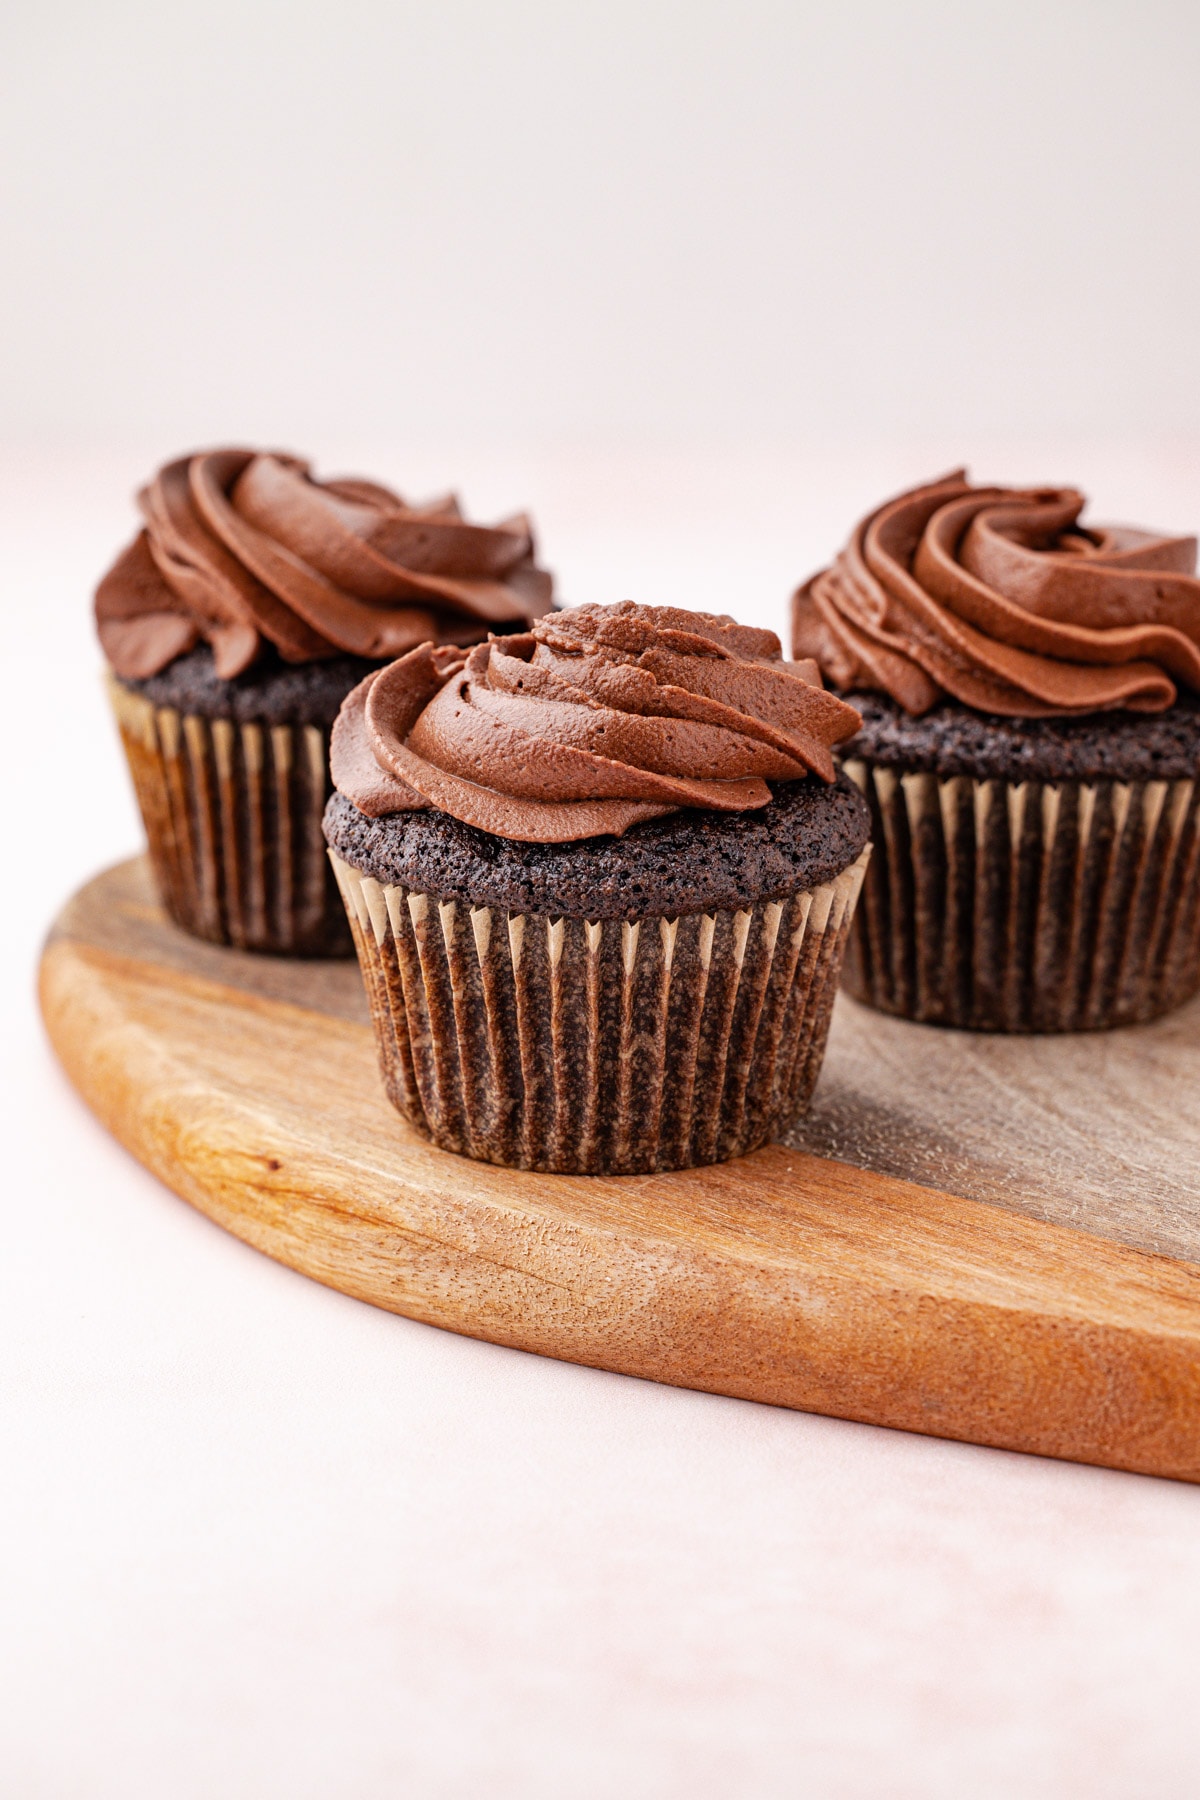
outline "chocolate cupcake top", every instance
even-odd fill
[[[625,603],[614,607],[588,606],[538,619],[529,633],[480,644],[468,654],[424,644],[362,682],[346,699],[333,731],[331,764],[335,787],[369,818],[431,807],[492,835],[523,842],[559,843],[626,832],[632,824],[690,807],[736,813],[765,807],[772,797],[767,781],[834,780],[831,746],[851,736],[861,723],[857,711],[823,690],[814,664],[787,665],[775,633],[743,627],[726,617]]]
[[[814,658],[838,689],[886,692],[910,714],[922,715],[947,695],[983,713],[1020,718],[1079,715],[1104,711],[1161,712],[1175,703],[1178,684],[1200,691],[1200,584],[1195,537],[1163,535],[1124,527],[1081,525],[1084,497],[1074,490],[976,487],[960,471],[896,497],[861,521],[831,567],[810,578],[793,597],[793,654]]]
[[[211,644],[217,676],[227,680],[247,670],[266,641],[289,663],[305,663],[346,653],[376,659],[396,656],[425,641],[471,643],[490,626],[532,621],[551,606],[552,578],[536,566],[532,530],[523,515],[486,528],[465,521],[453,497],[414,507],[378,483],[355,477],[318,482],[305,462],[291,455],[229,448],[193,454],[165,465],[137,498],[146,525],[100,583],[94,602],[99,636],[114,673],[129,680],[150,677],[203,639]]]
[[[806,781],[781,784],[766,807],[740,813],[688,809],[635,825],[624,837],[602,836],[565,842],[525,843],[488,834],[443,813],[415,811],[396,819],[369,819],[339,792],[330,797],[324,819],[325,838],[340,858],[384,885],[397,885],[444,900],[554,918],[631,920],[650,914],[672,917],[742,908],[827,884],[857,859],[870,835],[870,810],[857,788],[844,774],[835,785]]]

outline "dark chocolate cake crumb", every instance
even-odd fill
[[[171,707],[182,713],[240,723],[331,727],[343,699],[365,677],[383,664],[347,654],[305,664],[289,664],[269,645],[250,670],[226,680],[216,675],[212,650],[206,643],[176,658],[156,675],[140,680],[122,680],[122,686],[145,697],[156,707]]]
[[[154,706],[174,708],[182,713],[240,723],[311,725],[331,729],[343,699],[367,675],[394,660],[390,657],[378,660],[345,654],[303,664],[287,663],[273,646],[266,642],[252,667],[236,677],[224,679],[216,675],[212,648],[205,643],[174,659],[163,671],[144,679],[118,678],[124,687],[147,698]],[[526,629],[523,619],[479,627],[478,636],[489,630],[499,636]]]
[[[1200,698],[1184,693],[1170,709],[1158,714],[1108,712],[1077,717],[1022,719],[985,715],[955,701],[944,701],[919,718],[911,716],[889,696],[873,693],[848,693],[843,696],[863,714],[863,729],[836,752],[843,763],[859,757],[873,764],[950,777],[963,776],[984,780],[1064,782],[1173,780],[1200,777]]]
[[[622,838],[604,837],[563,844],[522,843],[493,836],[439,811],[407,812],[372,821],[336,792],[328,804],[323,827],[329,844],[343,860],[384,884],[395,884],[446,899],[518,913],[599,921],[649,915],[670,917],[745,907],[829,882],[857,858],[869,836],[869,808],[845,776],[832,787],[813,780],[778,784],[767,807],[736,815],[692,808],[635,826]]]

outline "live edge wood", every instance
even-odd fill
[[[952,1193],[780,1144],[724,1166],[654,1177],[578,1178],[508,1172],[438,1151],[413,1133],[383,1099],[355,965],[291,963],[218,949],[189,939],[165,922],[141,860],[112,870],[85,887],[59,918],[41,961],[41,1006],[54,1047],[76,1088],[105,1125],[168,1186],[240,1238],[319,1281],[397,1313],[506,1345],[650,1379],[929,1434],[1200,1481],[1200,1264],[1116,1242],[1102,1208],[1099,1229],[1078,1230]],[[921,1092],[921,1047],[947,1035],[907,1028],[914,1094]],[[969,1162],[959,1153],[955,1181],[970,1187]]]

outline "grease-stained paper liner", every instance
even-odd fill
[[[1194,781],[1020,783],[907,773],[853,759],[844,765],[871,805],[874,853],[848,949],[843,982],[848,993],[884,1011],[927,1022],[981,1029],[1036,1032],[1101,1028],[1149,1020],[1188,999],[1200,985],[1200,790]]]
[[[321,820],[330,789],[328,773],[329,731],[310,725],[239,724],[158,707],[110,677],[109,689],[147,834],[150,854],[164,904],[177,924],[202,939],[246,949],[304,956],[349,955],[353,944],[326,856]]]
[[[869,851],[828,885],[744,910],[594,923],[478,908],[379,883],[330,854],[355,934],[389,1097],[416,1127],[444,1148],[511,1167],[575,1173],[638,1173],[700,1165],[747,1153],[787,1128],[806,1106],[820,1068],[849,925]]]

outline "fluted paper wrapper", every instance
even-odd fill
[[[302,956],[350,955],[354,946],[327,859],[321,821],[330,789],[328,773],[329,732],[313,725],[264,725],[188,715],[154,704],[110,677],[109,689],[148,839],[150,855],[164,905],[177,924],[199,938],[244,949]]]
[[[924,1022],[991,1030],[1043,1032],[1101,1028],[1149,1020],[1188,999],[1200,985],[1200,794],[1194,781],[1021,783],[905,773],[856,759],[844,765],[871,805],[874,853],[849,944],[843,983],[848,993],[882,1010]]]
[[[788,1127],[806,1107],[820,1068],[851,917],[869,852],[828,885],[753,908],[671,919],[651,915],[632,922],[554,919],[444,901],[367,877],[331,853],[360,956],[388,1096],[415,1127],[444,1148],[511,1167],[573,1173],[641,1173],[718,1162],[754,1149]]]

